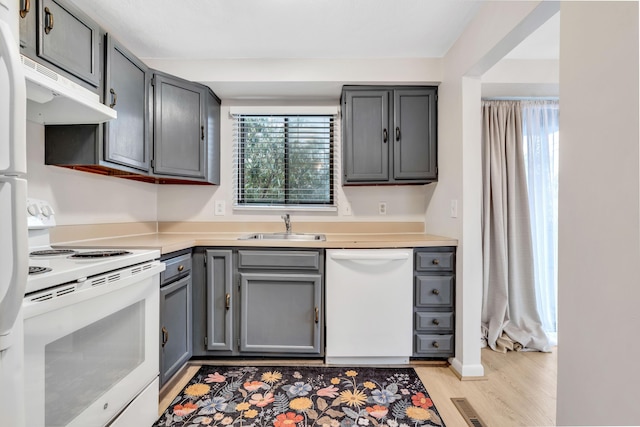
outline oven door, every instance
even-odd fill
[[[161,265],[118,282],[67,294],[37,303],[25,304],[25,387],[26,425],[49,426],[101,426],[107,424],[158,376],[159,274],[165,265]],[[157,404],[150,411],[152,423],[157,416]]]

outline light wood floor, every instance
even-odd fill
[[[486,380],[470,381],[461,381],[447,365],[412,365],[420,377],[444,421],[448,427],[468,426],[450,399],[464,396],[475,410],[486,426],[510,427],[515,426],[555,426],[557,361],[557,346],[552,353],[526,352],[511,352],[504,354],[487,349],[482,349],[482,362],[485,369]],[[161,390],[159,410],[162,414],[199,368],[200,364],[190,363]],[[308,361],[292,361],[287,364],[314,364]],[[238,363],[214,361],[216,365]],[[258,365],[253,361],[249,362],[243,361],[244,365]],[[273,365],[273,360],[265,363]]]

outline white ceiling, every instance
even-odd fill
[[[107,0],[73,0],[76,4],[140,58],[171,58],[194,59],[233,58],[426,58],[443,56],[473,17],[483,0]]]
[[[222,59],[245,60],[431,58],[443,58],[485,1],[493,0],[107,0],[71,0],[138,57],[149,62],[168,60],[200,61]],[[326,98],[337,99],[343,82],[210,81],[201,78],[223,99]],[[559,18],[554,18],[508,55],[509,59],[558,58]]]

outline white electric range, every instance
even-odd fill
[[[159,340],[159,275],[165,268],[158,250],[105,249],[76,248],[59,250],[51,247],[49,232],[55,225],[54,210],[43,200],[28,199],[29,274],[23,303],[24,325],[25,401],[31,402],[25,415],[27,425],[102,426],[151,425],[157,417],[158,406]]]
[[[139,249],[95,249],[91,248],[55,249],[51,248],[49,230],[56,226],[54,210],[46,201],[34,199],[28,199],[27,207],[28,217],[29,274],[26,289],[27,294],[71,282],[83,282],[89,277],[160,258],[159,250]]]

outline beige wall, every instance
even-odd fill
[[[558,425],[639,425],[638,386],[640,382],[640,310],[640,244],[639,17],[638,2],[563,2],[561,8],[560,93],[559,258],[559,322],[557,421]]]
[[[56,220],[59,225],[156,221],[157,215],[157,191],[155,185],[96,175],[53,166],[44,165],[44,125],[27,121],[27,138],[28,196],[49,201],[56,212]]]

